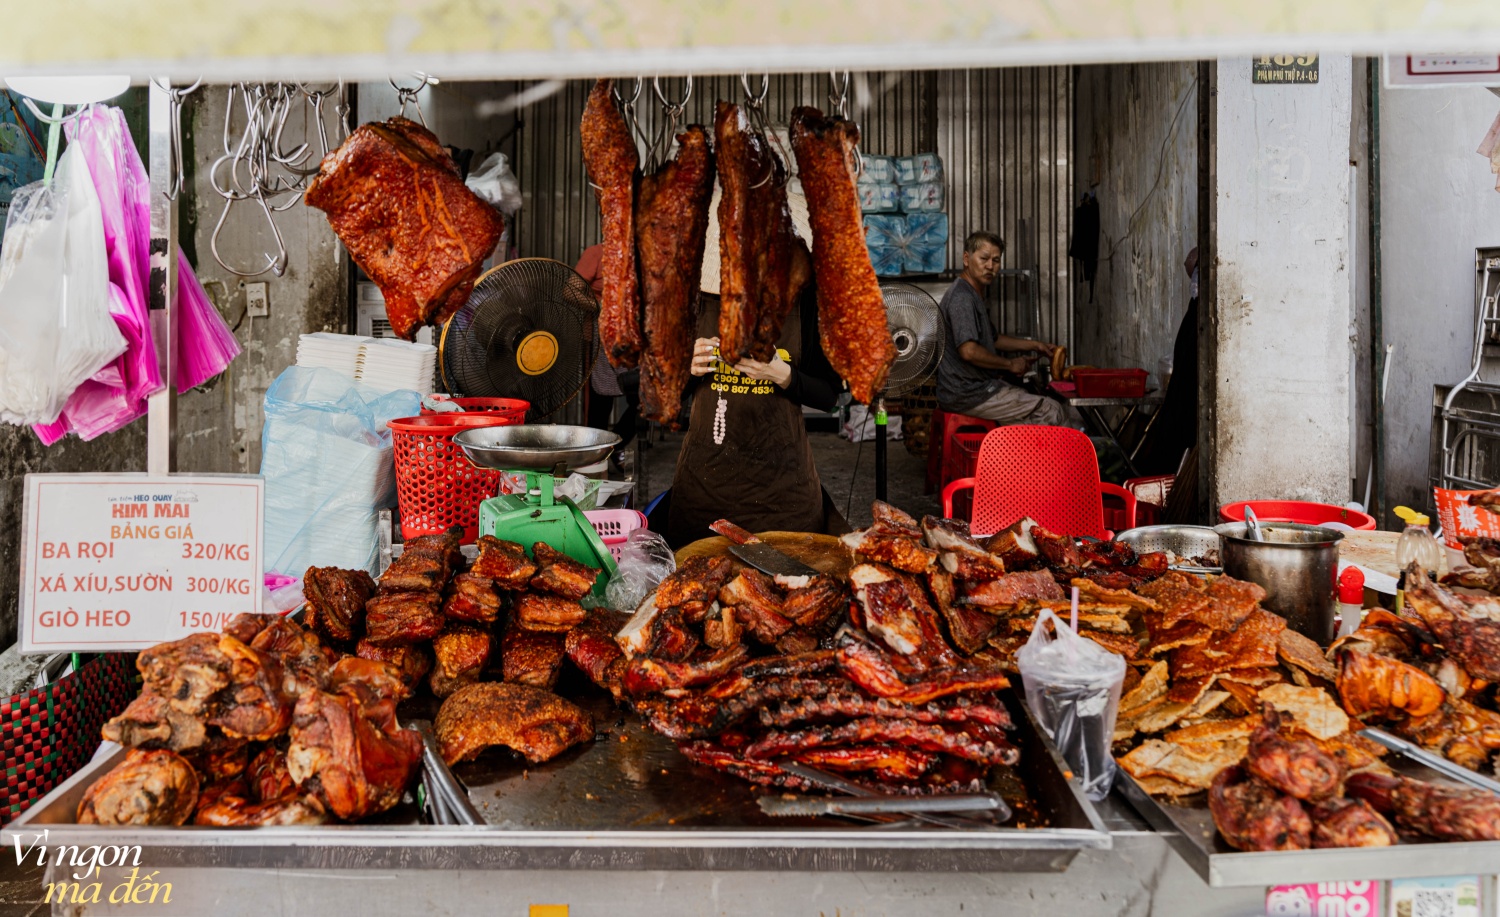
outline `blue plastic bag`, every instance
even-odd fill
[[[392,441],[387,421],[420,414],[420,394],[413,391],[378,392],[329,369],[292,366],[281,373],[265,393],[261,472],[265,479],[265,552],[267,571],[300,576],[312,565],[376,571],[379,511],[397,506]]]
[[[938,273],[945,269],[947,260],[947,248],[949,236],[949,221],[946,213],[912,213],[905,216],[906,237],[904,243],[904,270],[909,273]]]

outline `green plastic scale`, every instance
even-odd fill
[[[601,599],[606,584],[617,568],[612,556],[583,512],[567,496],[554,496],[554,477],[603,460],[622,441],[618,435],[589,427],[545,424],[474,428],[460,432],[453,440],[476,466],[526,476],[526,494],[499,494],[480,503],[478,533],[521,544],[529,551],[534,543],[543,542],[578,561],[601,570],[592,594]]]

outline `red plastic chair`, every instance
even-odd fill
[[[1066,427],[1021,425],[996,428],[984,437],[975,477],[954,480],[943,489],[944,516],[952,516],[955,493],[973,488],[973,508],[970,524],[974,534],[992,535],[1027,515],[1056,534],[1112,538],[1103,521],[1103,494],[1123,499],[1126,527],[1136,526],[1136,496],[1124,488],[1100,480],[1094,444],[1083,433]]]
[[[926,493],[937,492],[954,479],[974,475],[975,453],[957,447],[956,438],[961,433],[977,432],[984,433],[997,427],[995,422],[962,414],[942,411],[939,407],[931,415],[926,473]]]

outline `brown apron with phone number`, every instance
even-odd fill
[[[802,409],[772,382],[753,380],[720,361],[714,371],[701,378],[691,404],[691,420],[677,466],[672,488],[668,538],[674,546],[714,535],[707,525],[722,517],[753,532],[778,531],[824,532],[825,524],[823,494],[804,424]],[[796,367],[801,351],[800,319],[796,310],[787,319],[778,350],[782,359]],[[717,300],[705,297],[708,306],[698,322],[698,337],[713,337],[717,328]]]

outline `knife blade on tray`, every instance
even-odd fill
[[[1401,755],[1468,786],[1500,795],[1500,783],[1457,764],[1376,727],[1365,727],[1360,734]]]
[[[761,796],[757,802],[764,813],[775,816],[807,816],[857,814],[910,814],[932,812],[973,812],[997,810],[1005,804],[994,794],[957,794],[948,796],[904,797],[897,796],[832,798],[799,796]]]
[[[752,533],[722,518],[709,526],[711,530],[727,538],[731,543],[728,551],[736,558],[768,575],[793,577],[818,575],[819,571],[789,556],[772,546],[762,541]]]
[[[782,759],[775,762],[780,769],[826,791],[842,793],[852,797],[882,801],[904,802],[924,797],[887,797],[836,775],[789,759]],[[1011,818],[1012,811],[1002,798],[995,794],[980,794],[993,800],[995,804],[982,819],[948,816],[907,810],[898,805],[891,807],[890,814],[906,814],[910,811],[911,817],[917,820],[945,827],[961,830],[971,830],[977,828],[993,828]]]

